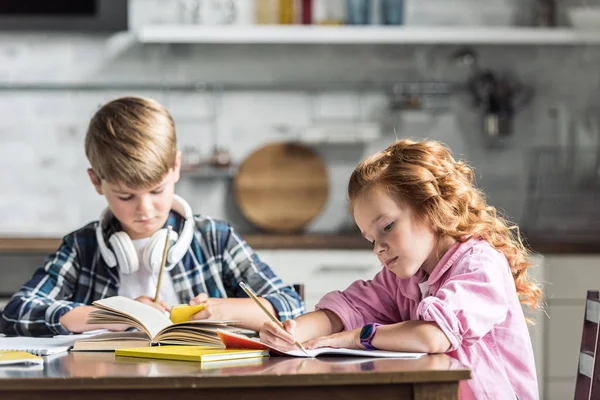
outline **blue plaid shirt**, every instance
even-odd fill
[[[60,317],[79,305],[89,305],[96,300],[117,295],[120,281],[118,268],[109,268],[101,256],[95,234],[97,222],[93,222],[63,238],[62,244],[57,251],[46,259],[45,266],[37,270],[31,279],[14,295],[6,306],[0,320],[0,331],[6,335],[45,336],[70,333],[59,322]],[[199,293],[206,293],[211,297],[248,297],[238,284],[243,281],[259,295],[270,301],[282,321],[302,315],[304,308],[303,303],[293,288],[283,283],[266,264],[262,262],[250,247],[233,229],[227,222],[204,216],[195,216],[194,237],[189,249],[182,260],[169,272],[180,303],[187,303]],[[171,212],[167,223],[180,232],[184,220],[178,213]],[[113,219],[104,233],[106,238],[121,228],[118,220]]]

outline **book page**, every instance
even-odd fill
[[[423,357],[426,353],[416,353],[400,352],[377,350],[347,349],[349,348],[333,348],[326,347],[322,348],[314,349],[311,350],[307,349],[308,357],[315,357],[322,355],[343,355],[376,358],[387,358],[410,359],[417,359]],[[307,357],[301,350],[297,350],[282,352],[274,350],[281,354],[298,357]]]
[[[215,345],[222,345],[217,333],[218,329],[239,331],[241,329],[236,327],[227,325],[236,321],[204,320],[194,320],[171,325],[162,330],[155,338],[155,341],[163,344],[168,343],[172,344],[177,343],[195,344],[202,345],[210,344]]]
[[[79,339],[88,338],[98,334],[103,331],[93,331],[88,333],[65,335],[60,335],[52,337],[24,337],[22,336],[10,337],[0,334],[0,351],[7,351],[12,350],[25,351],[36,355],[47,356],[67,352],[72,345]]]
[[[140,328],[149,335],[147,336],[154,341],[159,332],[172,324],[169,318],[161,312],[153,307],[131,299],[121,296],[116,296],[94,301],[93,304],[97,307],[117,313],[138,323]],[[115,319],[112,323],[122,323],[127,321],[122,319],[121,320]],[[106,315],[107,314],[103,314],[105,322],[110,322]],[[96,312],[93,311],[90,316]]]
[[[282,351],[274,347],[261,342],[258,338],[250,338],[234,333],[221,330],[218,330],[218,334],[226,348],[267,348],[276,354],[298,357],[316,357],[322,355],[344,355],[374,358],[388,358],[411,359],[417,359],[423,357],[427,353],[420,353],[400,352],[377,350],[366,350],[341,348],[331,348],[327,347],[310,350],[305,354],[302,350]]]

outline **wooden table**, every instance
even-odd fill
[[[274,357],[226,365],[204,364],[189,362],[115,357],[113,353],[69,353],[49,361],[41,370],[16,370],[0,366],[0,399],[95,400],[121,398],[144,400],[157,399],[196,400],[200,398],[225,400],[232,399],[264,400],[269,399],[293,400],[342,399],[416,399],[421,400],[458,399],[458,384],[460,380],[470,379],[470,371],[454,364],[446,355],[430,355],[418,360],[342,358],[322,358],[314,359]]]

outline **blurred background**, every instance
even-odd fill
[[[572,397],[585,293],[600,276],[600,209],[598,205],[600,162],[600,68],[600,1],[501,0],[85,0],[54,2],[26,0],[0,2],[0,296],[8,298],[57,245],[62,236],[97,218],[106,204],[89,183],[83,142],[89,118],[105,102],[123,95],[146,95],[163,103],[174,116],[185,169],[176,191],[190,203],[194,211],[229,220],[285,280],[306,283],[309,309],[326,291],[341,288],[356,278],[372,276],[379,267],[347,212],[346,185],[353,168],[361,159],[402,137],[439,139],[474,167],[476,179],[491,204],[519,226],[536,255],[536,273],[546,292],[546,310],[533,331],[541,387],[549,400]]]

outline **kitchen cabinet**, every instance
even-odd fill
[[[600,288],[600,255],[550,255],[545,258],[545,292],[547,317],[545,318],[544,353],[546,359],[544,376],[546,400],[560,400],[573,397],[578,363],[578,357],[581,339],[586,294],[587,290]]]
[[[370,250],[269,250],[263,249],[258,251],[260,258],[270,266],[285,282],[290,284],[301,283],[305,285],[305,302],[307,311],[312,311],[320,298],[330,291],[345,289],[349,284],[359,279],[367,280],[372,278],[381,268],[377,258]]]

